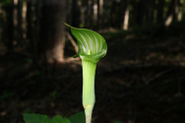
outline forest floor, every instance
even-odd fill
[[[180,26],[176,25],[176,26],[169,28],[163,36],[155,36],[148,32],[137,31],[120,31],[101,33],[106,40],[108,45],[108,52],[106,56],[100,60],[97,66],[96,83],[96,103],[93,115],[94,123],[111,123],[117,120],[121,121],[124,123],[185,123],[184,113],[185,115],[185,32],[181,25]],[[6,55],[2,52],[0,52],[0,119],[0,123],[23,123],[22,113],[39,113],[48,115],[51,117],[57,115],[68,117],[72,114],[83,110],[81,102],[82,80],[82,76],[81,63],[80,59],[75,59],[67,60],[65,64],[61,64],[57,66],[57,69],[47,69],[47,73],[45,73],[34,64],[31,57],[26,52],[24,49],[19,51],[19,53],[13,53]],[[66,59],[76,54],[71,50],[71,46],[68,40],[66,43]]]

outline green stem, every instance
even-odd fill
[[[84,110],[85,110],[86,119],[86,123],[91,123],[91,118],[93,109],[95,102],[95,75],[96,67],[96,63],[93,62],[88,60],[82,60],[83,76],[83,98],[82,96]]]

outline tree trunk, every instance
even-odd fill
[[[111,0],[110,3],[111,1],[110,12],[110,16],[109,23],[109,27],[114,27],[115,23],[115,15],[116,17],[115,10],[116,4],[115,0]]]
[[[66,14],[66,0],[42,0],[43,4],[42,9],[41,30],[41,43],[42,53],[41,53],[43,58],[49,63],[63,62],[64,60],[64,54],[65,36],[65,25],[62,23],[65,22]]]
[[[165,0],[159,0],[158,4],[157,17],[157,21],[159,24],[162,23],[163,19],[164,8]]]
[[[161,35],[161,37],[164,33],[166,28],[164,27],[168,27],[171,23],[173,19],[175,14],[175,9],[177,5],[178,7],[178,4],[177,4],[179,0],[172,0],[169,7],[168,6],[168,10],[165,18],[163,22],[160,26],[156,33],[156,35]]]
[[[79,7],[80,7],[81,17],[81,23],[84,27],[85,23],[85,12],[83,4],[82,6],[82,1],[78,1]]]
[[[176,7],[175,11],[176,9],[175,13],[177,17],[176,18],[177,21],[180,22],[182,18],[182,3],[183,1],[182,0],[178,0],[177,3]]]
[[[22,0],[18,0],[18,26],[17,24],[18,28],[17,31],[18,29],[18,43],[22,43],[23,36],[22,23],[22,2],[23,4]]]
[[[72,11],[71,9],[72,13],[71,11],[72,19],[72,26],[77,27],[79,26],[80,22],[80,15],[81,15],[79,6],[78,5],[78,1],[77,0],[73,0],[72,3]]]
[[[145,2],[147,1],[143,0],[140,0],[138,3],[138,12],[137,21],[138,25],[142,26],[140,25],[142,25],[144,21],[145,9]]]
[[[93,5],[94,10],[93,11],[93,17],[94,15],[93,19],[94,17],[94,21],[97,25],[98,24],[97,20],[98,14],[98,7],[97,0],[94,1],[94,7]]]
[[[18,0],[13,0],[14,4],[13,11],[13,29],[14,27],[13,32],[13,45],[17,45],[18,42],[17,41],[18,31],[17,33],[18,21]]]
[[[100,29],[101,29],[102,25],[102,20],[103,8],[104,0],[98,0],[97,4],[98,6],[98,13],[97,17],[98,15],[97,20],[98,21],[97,28]]]
[[[13,47],[14,33],[14,29],[13,16],[13,12],[14,8],[13,10],[14,5],[12,0],[12,3],[5,8],[7,13],[6,17],[7,19],[7,29],[6,33],[8,36],[6,43],[8,51],[13,51]]]
[[[1,12],[0,14],[0,42],[1,42],[3,38],[2,34],[3,30],[3,17]],[[0,10],[2,13],[2,6],[0,2]]]
[[[119,16],[123,16],[122,17],[121,21],[122,19],[122,23],[121,26],[122,24],[122,29],[127,30],[128,29],[129,19],[129,13],[128,2],[130,1],[127,0],[123,0],[125,1],[121,1],[121,8],[120,12],[121,10],[121,15]]]
[[[149,8],[148,7],[149,14],[148,23],[151,25],[156,21],[155,18],[156,2],[156,0],[150,0],[149,2],[149,6],[148,4]],[[160,0],[160,1],[161,1],[162,0]]]
[[[164,22],[164,26],[167,27],[171,24],[172,20],[177,16],[176,13],[176,9],[178,9],[178,1],[180,0],[172,0],[170,5],[168,9],[167,15]]]
[[[27,10],[26,16],[27,14],[26,18],[27,22],[27,38],[31,44],[34,50],[35,46],[34,48],[34,42],[33,37],[34,39],[33,32],[33,22],[34,24],[33,19],[33,13],[32,9],[34,2],[33,4],[33,0],[27,0],[27,8],[26,6]]]
[[[23,5],[22,12],[22,24],[21,25],[22,29],[23,33],[22,31],[23,35],[23,39],[26,39],[27,37],[26,31],[27,29],[27,21],[26,23],[27,19],[26,15],[27,13],[27,2],[25,1],[23,1],[22,5],[23,3],[22,7]]]
[[[92,5],[93,7],[92,3],[93,5],[93,0],[87,0],[86,3],[87,7],[86,12],[86,18],[85,23],[87,27],[92,27],[92,19],[93,15],[92,17],[93,14]]]
[[[40,28],[40,23],[41,19],[40,21],[41,17],[41,3],[42,1],[41,0],[37,0],[36,3],[36,19],[37,17],[36,22],[37,30],[41,29]]]

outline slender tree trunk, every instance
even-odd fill
[[[36,22],[37,30],[41,29],[40,28],[40,24],[41,14],[41,3],[42,1],[41,0],[37,0],[36,3],[36,19],[37,17]]]
[[[158,3],[157,17],[157,21],[159,24],[162,23],[163,19],[164,9],[165,0],[159,0]]]
[[[168,27],[171,23],[174,17],[175,13],[175,9],[178,4],[177,4],[179,0],[172,0],[169,7],[168,6],[168,10],[165,18],[163,22],[159,28],[156,33],[156,35],[163,35],[165,31],[166,28],[164,27]]]
[[[78,1],[77,0],[73,0],[72,3],[72,11],[71,9],[72,13],[71,11],[72,19],[72,26],[78,27],[80,23],[80,15],[81,15],[79,6],[78,5]]]
[[[2,34],[3,30],[3,22],[4,24],[3,19],[2,13],[0,13],[0,42],[1,42],[3,38]],[[2,12],[2,5],[0,3],[0,12]]]
[[[180,22],[182,18],[182,3],[183,1],[182,0],[178,0],[177,2],[176,9],[175,8],[176,12],[175,10],[176,19],[179,23]]]
[[[97,0],[95,0],[94,3],[93,9],[94,7],[93,14],[94,18],[93,16],[94,20],[94,21],[97,25],[98,24],[97,20],[98,22],[97,18],[98,20],[98,5]]]
[[[149,20],[148,18],[149,24],[151,24],[152,25],[155,21],[156,23],[155,16],[156,4],[156,0],[150,0],[150,5],[151,7],[149,9]]]
[[[25,1],[23,1],[22,15],[22,24],[21,24],[23,32],[22,31],[23,35],[22,34],[24,40],[25,39],[27,38],[27,32],[26,34],[27,27],[27,23],[26,25],[27,21],[27,16],[26,18],[27,10],[27,2]]]
[[[47,62],[52,63],[59,62],[63,62],[64,60],[64,54],[65,36],[65,27],[63,23],[64,21],[65,23],[66,13],[66,0],[42,0],[42,10],[41,29],[41,42],[42,52],[42,56],[45,57]]]
[[[140,25],[142,25],[144,21],[145,9],[145,0],[140,0],[138,4],[138,14],[137,19],[138,25],[142,26]]]
[[[133,1],[132,8],[134,8],[132,14],[132,18],[130,23],[133,25],[136,25],[137,23],[138,11],[137,12],[138,8],[138,1],[134,0],[136,1]]]
[[[81,23],[84,27],[85,23],[85,10],[82,4],[82,1],[80,0],[78,1],[78,5],[80,10],[80,25]]]
[[[122,29],[123,26],[124,16],[125,11],[124,7],[125,3],[124,4],[125,0],[122,0],[120,3],[119,16],[119,20],[120,28]]]
[[[14,7],[13,8],[13,45],[17,45],[18,41],[17,43],[18,33],[17,29],[18,27],[18,0],[13,0]]]
[[[109,23],[110,25],[108,26],[113,27],[115,23],[114,24],[115,18],[115,9],[116,5],[114,0],[109,1],[111,2],[110,11],[110,19]]]
[[[94,18],[94,8],[95,0],[91,0],[91,6],[90,10],[91,8],[91,13],[90,14],[91,18],[90,22],[91,28],[94,28],[94,21],[95,23]]]
[[[150,29],[151,31],[151,27],[155,21],[155,14],[156,4],[156,0],[146,0],[148,1],[144,1],[146,2],[145,5],[145,16],[146,22],[145,23],[149,31]]]
[[[23,34],[22,25],[22,2],[23,4],[22,0],[18,0],[18,43],[19,43],[23,44],[21,42],[23,38]]]
[[[175,19],[176,15],[176,9],[178,9],[178,1],[180,0],[172,0],[170,5],[168,9],[167,15],[164,22],[164,26],[167,27],[170,25],[174,17]]]
[[[97,1],[98,9],[98,16],[97,18],[98,20],[97,19],[98,23],[97,26],[98,24],[97,28],[100,29],[102,28],[102,18],[103,10],[104,0],[99,0]]]
[[[129,19],[129,13],[128,2],[130,1],[127,0],[123,0],[125,1],[121,1],[121,5],[122,11],[121,9],[122,13],[121,11],[122,15],[121,16],[123,17],[122,22],[121,26],[122,24],[122,29],[127,30],[128,29]]]
[[[92,18],[93,12],[92,7],[93,1],[91,0],[87,0],[86,3],[87,7],[86,14],[86,22],[85,22],[87,27],[93,26],[92,25]]]
[[[29,41],[31,45],[33,50],[35,50],[36,46],[35,48],[34,32],[35,31],[33,25],[34,25],[33,16],[33,10],[32,9],[34,5],[34,1],[32,0],[27,0],[27,17],[26,15],[27,23],[27,38]]]
[[[8,27],[7,28],[7,32],[8,38],[6,43],[8,51],[13,51],[13,47],[14,33],[14,27],[13,16],[13,12],[14,8],[13,10],[14,4],[12,0],[12,3],[6,7],[7,13],[7,17],[6,15],[7,19],[7,23]]]

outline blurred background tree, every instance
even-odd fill
[[[58,62],[64,62],[65,32],[65,28],[62,22],[66,22],[76,27],[85,27],[93,29],[97,31],[114,30],[125,30],[132,29],[136,27],[143,28],[148,28],[151,33],[157,33],[158,31],[163,33],[166,27],[173,23],[184,21],[184,0],[70,0],[66,2],[65,0],[0,0],[0,40],[1,44],[5,47],[7,53],[14,51],[18,47],[30,47],[32,52],[37,59],[37,60],[41,58],[43,60],[51,63]],[[151,27],[158,27],[156,32],[152,31]]]
[[[47,59],[44,59],[50,63],[59,62],[63,62],[64,60],[64,55],[65,37],[65,28],[63,22],[65,22],[67,9],[66,8],[66,0],[42,0],[41,17],[41,25],[40,34],[41,38],[40,40],[40,44],[42,55],[43,56]]]

